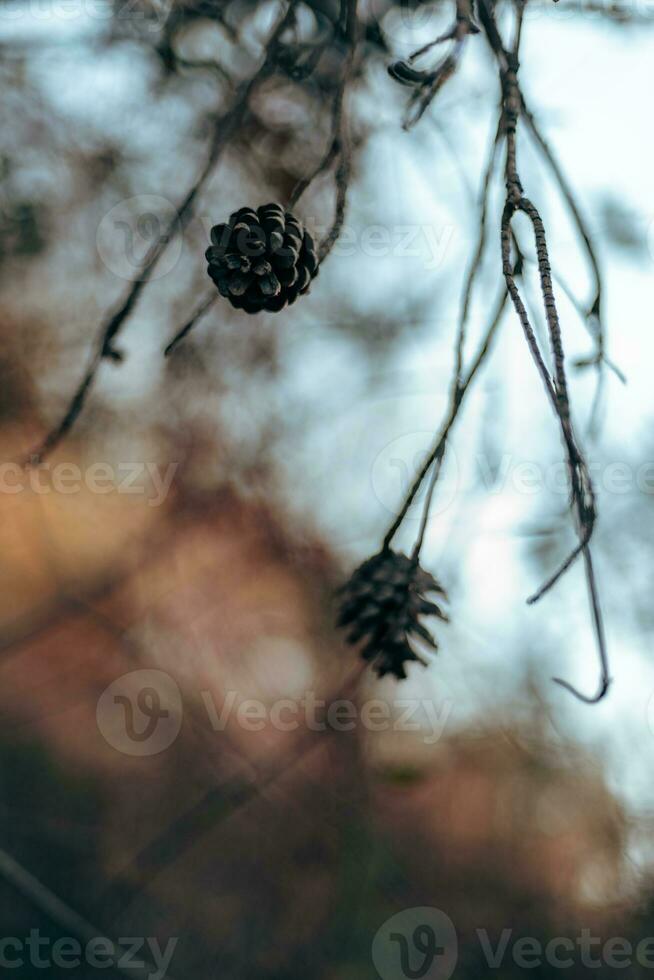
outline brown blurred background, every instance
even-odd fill
[[[452,301],[476,217],[470,200],[488,127],[478,122],[496,97],[487,55],[444,95],[444,111],[408,137],[399,135],[404,99],[384,74],[387,61],[411,32],[429,31],[415,13],[448,20],[445,7],[380,1],[365,5],[361,62],[352,83],[350,136],[354,150],[349,230],[380,222],[450,228],[443,201],[458,215],[447,263],[425,268],[423,255],[405,263],[335,250],[306,302],[288,315],[258,322],[217,306],[168,361],[161,351],[207,287],[202,260],[209,225],[242,204],[284,197],[319,157],[330,127],[329,103],[344,63],[336,3],[305,3],[300,27],[307,73],[283,68],[268,82],[205,191],[196,215],[162,262],[119,339],[125,362],[104,365],[75,429],[40,468],[25,471],[20,465],[60,416],[81,376],[98,322],[130,285],[153,236],[195,178],[212,121],[256,65],[275,5],[236,2],[117,8],[89,7],[67,18],[18,4],[1,21],[0,68],[3,78],[0,238],[0,434],[3,466],[0,499],[0,765],[2,849],[103,935],[177,938],[170,977],[355,980],[376,976],[371,943],[386,919],[403,910],[434,906],[449,915],[459,936],[457,978],[524,973],[510,953],[495,969],[484,958],[477,930],[486,930],[494,947],[505,930],[540,941],[591,933],[637,943],[654,933],[650,818],[647,648],[651,634],[651,500],[643,493],[606,499],[599,546],[616,660],[617,698],[596,723],[550,688],[549,676],[586,649],[584,595],[575,582],[541,614],[523,610],[523,594],[565,551],[565,500],[538,499],[528,517],[478,487],[461,492],[434,531],[428,563],[438,562],[452,594],[454,626],[440,638],[442,657],[403,686],[362,672],[334,629],[334,592],[353,563],[374,549],[388,523],[396,486],[376,480],[377,462],[394,439],[434,429],[450,365]],[[457,461],[482,450],[493,469],[513,435],[517,449],[554,460],[561,448],[539,415],[523,429],[507,376],[524,392],[536,386],[511,355],[509,338],[484,381],[455,451]],[[46,890],[25,888],[0,862],[0,935],[23,938],[34,928],[51,941],[74,934],[48,904]],[[642,219],[607,194],[590,198],[594,225],[628,290],[646,251]],[[595,25],[610,49],[628,46],[628,31],[645,30],[636,12],[605,11]],[[326,173],[303,202],[304,219],[317,230],[328,225],[335,191]],[[649,459],[643,412],[621,452],[635,467]],[[597,458],[610,461],[628,415],[610,414]],[[614,975],[610,962],[591,969],[575,957],[567,976]],[[97,969],[49,967],[52,977],[93,977]],[[489,268],[480,304],[487,307],[497,272]],[[426,362],[426,376],[412,375],[406,352]],[[572,326],[572,352],[584,351],[584,331]],[[325,715],[337,700],[353,724]],[[531,975],[547,978],[561,971],[544,961]],[[44,970],[28,963],[13,975],[38,978]],[[587,404],[592,381],[582,376],[579,405]],[[632,963],[623,975],[647,976],[649,967]],[[373,701],[382,723],[363,723]],[[412,468],[414,443],[397,453]],[[546,10],[528,28],[537,40]],[[426,193],[432,162],[441,177]],[[384,209],[395,194],[400,212]]]

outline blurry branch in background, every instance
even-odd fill
[[[577,0],[567,3],[563,0],[559,0],[559,12],[568,14],[581,12],[599,16],[609,22],[612,21],[617,24],[644,25],[652,25],[651,11],[645,5],[641,7],[632,3],[609,2],[605,3],[592,0],[583,0],[583,4]]]
[[[341,81],[334,100],[332,131],[332,141],[323,162],[325,164],[332,154],[339,159],[335,177],[336,183],[336,200],[334,217],[332,225],[319,247],[319,258],[321,262],[327,257],[340,234],[345,216],[345,207],[351,171],[351,148],[345,122],[344,104],[346,86],[354,70],[358,29],[357,16],[357,0],[345,0],[346,15],[345,30],[348,52]],[[299,195],[297,187],[293,195],[295,203],[306,188],[301,188]]]
[[[293,748],[265,766],[250,758],[244,760],[253,772],[252,778],[236,776],[211,788],[136,854],[131,855],[125,867],[114,876],[102,897],[106,915],[112,918],[119,915],[124,904],[134,892],[144,890],[191,846],[197,846],[202,836],[216,829],[223,820],[229,819],[253,800],[263,794],[318,747],[324,744],[324,731],[309,728],[298,737]],[[333,705],[355,697],[365,666],[359,662],[324,700],[325,712]],[[331,726],[327,731],[330,737],[337,733]]]
[[[66,936],[74,937],[86,944],[102,940],[104,944],[102,954],[110,961],[106,966],[112,966],[122,976],[130,978],[138,977],[149,978],[156,974],[163,980],[172,980],[171,975],[142,960],[129,959],[130,965],[125,967],[125,954],[129,952],[129,947],[124,947],[106,936],[104,932],[90,923],[55,894],[4,850],[0,848],[0,876],[33,905],[41,911],[53,924],[62,929]]]
[[[161,236],[153,245],[145,258],[140,274],[118,307],[101,326],[89,366],[61,421],[45,438],[41,444],[31,455],[28,461],[29,465],[37,465],[66,436],[82,412],[91,387],[104,360],[120,361],[123,357],[114,345],[116,339],[152,275],[159,260],[171,242],[192,217],[196,200],[213,172],[230,139],[248,114],[250,98],[259,85],[274,72],[284,33],[293,23],[298,0],[289,0],[288,6],[269,39],[261,66],[251,78],[240,85],[230,109],[217,120],[204,165],[195,183],[189,191]]]

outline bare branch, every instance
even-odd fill
[[[559,421],[567,456],[572,502],[578,523],[579,543],[559,568],[529,601],[533,603],[545,595],[572,565],[580,554],[584,556],[587,582],[593,611],[593,622],[601,668],[600,692],[592,699],[586,698],[565,682],[566,687],[583,700],[593,704],[605,695],[609,685],[607,655],[596,582],[589,547],[596,520],[595,498],[589,470],[576,440],[571,415],[562,336],[554,292],[545,229],[538,209],[524,194],[517,164],[517,124],[524,110],[524,101],[517,77],[519,66],[517,50],[507,51],[504,47],[487,0],[479,0],[480,17],[489,43],[498,61],[502,91],[503,113],[507,145],[505,172],[507,194],[501,225],[502,268],[508,291],[549,400]],[[545,363],[516,283],[511,262],[511,220],[517,212],[525,213],[533,228],[541,290],[553,358],[554,372],[552,377]]]

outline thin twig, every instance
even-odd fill
[[[311,173],[307,176],[298,181],[289,198],[288,205],[289,211],[293,208],[308,188],[320,175],[328,170],[340,151],[338,131],[339,133],[340,122],[336,111],[334,111],[332,132],[328,148],[319,162]]]
[[[455,389],[453,385],[451,400],[447,415],[435,439],[434,444],[410,488],[398,513],[384,538],[383,548],[388,548],[405,517],[433,464],[439,466],[445,451],[448,438],[465,398],[478,372],[488,357],[500,323],[506,308],[508,297],[507,290],[503,288],[487,330],[465,378]],[[430,488],[425,512],[428,511],[435,484],[435,480]],[[422,543],[422,539],[419,533],[418,544],[418,554]],[[421,533],[424,538],[424,526],[421,525]],[[426,519],[423,512],[423,522],[426,526]],[[516,267],[516,275],[520,271]]]
[[[488,157],[488,161],[484,172],[480,197],[479,216],[479,231],[477,245],[468,269],[463,290],[456,348],[455,380],[460,383],[463,366],[463,360],[466,336],[466,330],[473,290],[476,278],[479,272],[486,242],[487,221],[489,206],[490,188],[502,135],[501,118],[500,118]]]
[[[341,82],[335,101],[332,146],[334,154],[339,154],[339,162],[335,173],[336,193],[336,200],[332,225],[320,244],[318,249],[319,261],[322,262],[329,255],[341,232],[345,217],[345,212],[352,166],[352,150],[349,135],[347,131],[347,119],[344,109],[346,86],[354,71],[359,31],[357,11],[357,0],[341,0],[345,5],[345,35],[348,47]]]
[[[592,614],[597,638],[601,669],[598,691],[593,697],[585,695],[568,682],[558,677],[552,679],[580,700],[588,704],[595,704],[602,700],[608,691],[611,681],[603,620],[590,549],[586,547],[583,552],[586,569],[586,578],[588,583]]]
[[[340,80],[335,92],[332,107],[332,113],[329,144],[322,158],[313,171],[306,177],[298,181],[289,198],[288,207],[293,208],[314,180],[329,168],[334,160],[343,150],[342,139],[343,113],[346,88],[353,70],[356,42],[356,0],[348,0],[345,10],[346,36],[348,43],[348,49]]]
[[[217,300],[219,295],[216,290],[212,290],[201,302],[184,325],[173,338],[164,350],[164,356],[168,357],[174,351],[178,345],[191,331],[214,304]]]

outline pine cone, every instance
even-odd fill
[[[364,562],[355,572],[341,591],[343,597],[338,622],[338,626],[350,628],[346,640],[353,645],[363,640],[362,655],[365,660],[371,662],[379,677],[391,672],[398,679],[406,678],[405,663],[416,660],[426,666],[426,661],[413,650],[410,640],[420,638],[436,650],[437,644],[431,634],[419,621],[422,615],[434,615],[446,623],[449,619],[437,603],[424,598],[427,593],[437,593],[446,598],[444,590],[430,573],[422,569],[417,561],[387,548]]]
[[[241,208],[231,215],[228,223],[214,226],[211,231],[212,244],[205,253],[208,264],[208,273],[222,295],[235,307],[253,315],[264,310],[275,312],[294,302],[299,295],[307,292],[311,281],[318,271],[318,259],[313,239],[297,218],[277,204],[271,203],[257,209]]]

